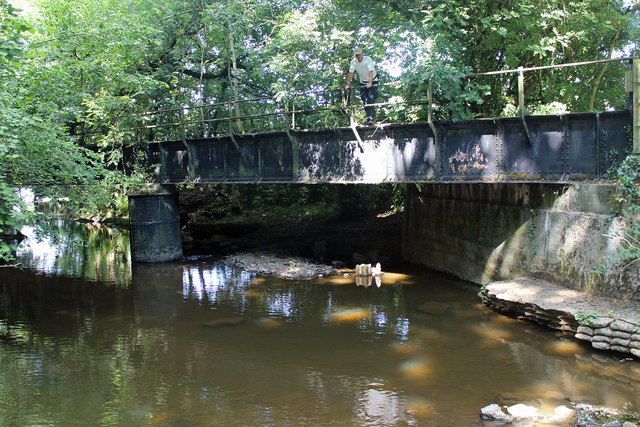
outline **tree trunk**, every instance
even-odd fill
[[[239,101],[238,80],[238,72],[237,65],[234,42],[233,29],[231,19],[230,17],[228,20],[228,34],[231,62],[231,66],[229,72],[229,78],[233,91],[235,108],[236,122],[239,133],[244,133],[242,121],[239,117],[241,116]],[[228,0],[228,10],[231,14],[233,0]]]
[[[592,80],[590,97],[589,98],[588,111],[593,111],[595,102],[595,99],[600,82],[604,74],[608,67],[609,63],[604,63],[601,69],[597,74]],[[622,23],[617,29],[615,34],[610,44],[609,50],[608,59],[611,59],[614,51],[615,45],[619,36],[620,32],[624,26]]]

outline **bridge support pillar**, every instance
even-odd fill
[[[160,187],[152,192],[133,194],[129,195],[129,207],[132,255],[133,261],[144,262],[162,262],[178,260],[182,257],[182,246],[180,230],[180,221],[177,195],[169,192]]]

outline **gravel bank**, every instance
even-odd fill
[[[307,279],[326,276],[338,273],[338,270],[331,266],[318,264],[306,259],[298,257],[278,257],[272,254],[264,253],[249,253],[239,253],[233,254],[225,258],[226,263],[239,267],[248,272],[254,272],[262,275],[279,277],[285,279]]]

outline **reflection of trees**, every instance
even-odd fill
[[[31,227],[26,227],[24,232],[30,236],[19,248],[19,255],[21,263],[26,267],[45,272],[71,276],[79,276],[90,280],[115,283],[119,285],[127,285],[131,282],[129,232],[119,229],[56,219],[39,221]]]

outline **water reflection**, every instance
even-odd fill
[[[479,304],[473,288],[435,274],[398,275],[381,286],[362,287],[330,278],[316,281],[288,282],[256,277],[213,259],[194,259],[175,264],[134,264],[128,288],[59,274],[38,275],[26,270],[0,269],[0,412],[0,425],[67,424],[108,425],[299,425],[473,425],[478,422],[478,409],[490,403],[518,403],[529,400],[544,408],[572,401],[619,405],[628,401],[640,405],[640,363],[616,360],[530,324],[499,316]]]
[[[121,286],[128,286],[131,282],[131,259],[129,237],[128,231],[91,224],[68,221],[60,219],[39,220],[33,225],[24,226],[20,231],[27,237],[18,247],[16,253],[20,264],[33,270],[49,274],[82,277],[89,281],[109,282]]]

